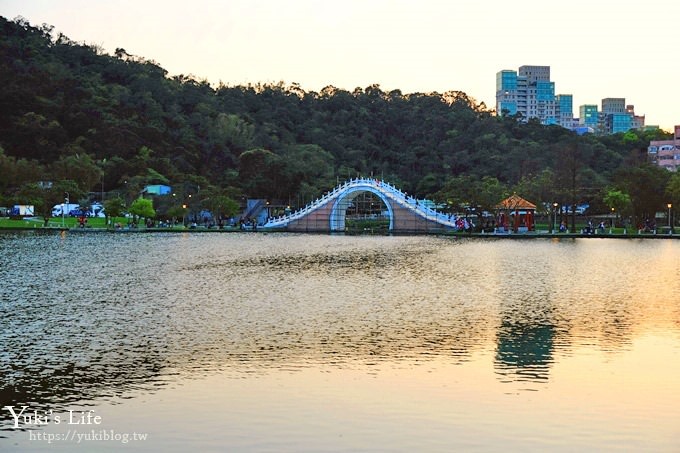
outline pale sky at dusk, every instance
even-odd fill
[[[299,83],[303,89],[317,91],[328,85],[349,90],[378,83],[384,91],[400,89],[403,93],[460,90],[491,108],[495,107],[495,73],[503,69],[517,70],[520,65],[549,65],[557,94],[574,94],[574,116],[581,104],[598,104],[606,97],[625,97],[627,104],[634,104],[636,113],[646,115],[646,124],[658,125],[667,130],[680,123],[680,60],[675,56],[680,42],[677,20],[680,15],[680,2],[669,0],[572,0],[568,2],[529,0],[520,3],[496,0],[346,0],[340,1],[284,0],[118,0],[0,0],[0,15],[10,19],[23,15],[33,26],[46,23],[75,41],[101,45],[110,55],[117,47],[159,63],[170,75],[191,74],[216,86],[221,81],[228,85],[268,82]]]

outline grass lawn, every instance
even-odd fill
[[[43,228],[44,222],[42,218],[38,217],[29,218],[18,220],[0,217],[0,229],[34,229]],[[78,218],[72,217],[67,217],[63,219],[63,225],[61,217],[54,217],[49,219],[48,227],[57,228],[74,228],[79,227]],[[365,224],[359,222],[351,225],[355,227],[354,232],[361,231],[365,231],[365,229],[373,229],[387,233],[387,226],[384,219],[373,224],[370,221]],[[600,235],[623,235],[648,236],[653,233],[645,233],[639,234],[637,230],[625,230],[621,227],[617,227],[610,229],[607,225],[604,234],[597,232]],[[87,218],[87,228],[106,228],[106,218]],[[548,233],[550,225],[543,223],[536,223],[535,227],[535,231],[541,233]],[[113,219],[112,224],[119,223],[125,228],[127,225],[128,219],[124,217],[117,217]],[[580,233],[585,226],[585,222],[576,222],[576,232]],[[657,232],[658,235],[668,235],[668,227],[661,227]],[[178,230],[185,230],[186,228],[180,224],[171,229]],[[224,228],[225,231],[237,230],[234,228]],[[140,228],[145,229],[142,222],[140,222]],[[206,230],[200,227],[196,230]],[[676,229],[675,231],[676,235],[680,230]]]
[[[0,229],[4,228],[11,229],[26,229],[43,228],[44,224],[42,217],[35,217],[16,220],[0,217]],[[75,228],[79,227],[78,217],[66,217],[63,219],[60,217],[54,217],[49,219],[47,227],[52,228]],[[107,227],[105,218],[93,217],[87,219],[86,228],[97,228],[102,229]],[[109,220],[111,225],[118,223],[124,228],[127,227],[129,218],[123,217],[116,217]],[[163,229],[182,230],[187,229],[180,224],[173,227]],[[139,229],[145,230],[143,221],[139,221]],[[204,228],[198,228],[200,231]]]
[[[35,217],[18,220],[0,217],[0,228],[24,228],[28,229],[35,228],[42,228],[44,225],[44,220],[40,217]],[[74,228],[79,226],[78,218],[72,217],[65,217],[62,221],[62,217],[54,217],[49,219],[48,223],[48,227],[62,228],[62,226],[66,228]],[[87,227],[92,228],[106,228],[106,219],[95,217],[87,219]],[[119,222],[123,225],[127,225],[127,219],[123,217],[115,218],[115,222]]]

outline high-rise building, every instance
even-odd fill
[[[574,122],[573,113],[573,96],[569,94],[561,94],[556,96],[557,117],[558,121],[556,123],[563,127],[571,129],[575,126]]]
[[[602,101],[602,106],[600,126],[602,127],[603,132],[612,134],[620,132],[625,132],[631,129],[640,128],[644,127],[645,116],[635,116],[634,105],[626,105],[625,98],[604,98]]]
[[[496,78],[496,109],[499,115],[507,114],[508,115],[516,115],[520,110],[518,103],[519,103],[518,76],[516,71],[504,70],[497,73]],[[524,93],[524,108],[521,110],[525,110],[526,100]]]
[[[524,122],[532,118],[536,118],[543,124],[558,124],[557,107],[554,82],[550,81],[550,66],[520,66],[519,71],[503,70],[497,73],[496,80],[496,110],[499,115],[511,115],[520,114]]]
[[[602,109],[601,110],[603,114],[608,115],[606,114],[622,113],[626,112],[625,107],[626,106],[625,102],[625,98],[604,98],[601,102]]]
[[[598,106],[593,104],[586,104],[579,107],[579,125],[591,128],[595,131],[598,127],[599,121],[599,117]]]

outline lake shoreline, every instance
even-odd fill
[[[277,233],[327,235],[367,236],[437,236],[459,238],[506,239],[567,239],[578,238],[601,239],[680,239],[680,233],[671,234],[667,233],[629,233],[625,234],[609,233],[600,234],[535,232],[529,233],[473,233],[436,231],[420,232],[422,231],[407,232],[359,231],[333,232],[325,231],[291,232],[279,229],[243,230],[235,228],[222,229],[201,227],[184,229],[170,228],[123,228],[119,229],[101,228],[35,227],[0,227],[0,232],[24,232],[29,231],[38,232],[68,232],[78,234],[105,233],[121,234],[132,233],[235,233],[272,234]]]

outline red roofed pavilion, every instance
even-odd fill
[[[513,195],[500,202],[496,207],[498,211],[498,223],[502,230],[506,232],[511,230],[516,233],[523,232],[534,231],[535,228],[534,221],[536,205],[524,199],[516,194]]]

